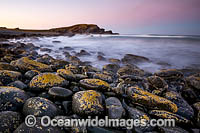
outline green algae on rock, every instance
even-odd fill
[[[68,81],[61,77],[55,74],[51,73],[42,73],[34,77],[33,78],[30,82],[29,85],[31,91],[43,91],[47,90],[52,87],[61,86],[59,87],[66,86],[70,83]]]
[[[73,112],[79,115],[99,115],[103,113],[104,109],[104,108],[102,104],[102,95],[98,92],[93,90],[90,90],[86,91],[80,91],[74,94],[73,97],[72,102],[72,106]]]

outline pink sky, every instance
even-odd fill
[[[124,0],[103,0],[99,1],[89,0],[74,0],[72,1],[60,0],[1,0],[0,9],[0,27],[9,27],[32,28],[43,29],[55,27],[67,26],[79,23],[93,23],[98,25],[107,29],[111,29],[116,32],[125,33],[143,34],[147,33],[178,34],[184,32],[184,34],[200,34],[200,13],[200,0]]]

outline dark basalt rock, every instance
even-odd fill
[[[80,50],[80,52],[75,54],[77,55],[75,56],[87,56],[92,55],[85,50]]]
[[[7,85],[10,86],[15,87],[23,90],[27,88],[27,85],[25,84],[21,81],[15,81]]]
[[[72,108],[72,101],[63,101],[62,104],[64,108],[65,112],[65,114],[69,114],[71,112]]]
[[[19,111],[23,106],[23,105],[28,98],[28,96],[24,91],[14,87],[2,86],[0,86],[0,111]]]
[[[103,71],[106,71],[112,73],[116,73],[120,67],[119,65],[115,64],[108,64],[103,66]]]
[[[145,75],[145,72],[137,67],[132,65],[128,65],[124,66],[118,69],[120,70],[117,71],[117,75],[119,76],[128,75],[141,76],[141,77]]]
[[[141,56],[131,54],[127,54],[120,60],[125,64],[133,64],[134,65],[138,63],[144,62],[148,62],[150,60],[148,58]]]
[[[99,61],[106,61],[106,58],[104,56],[98,55],[97,58]]]
[[[40,74],[40,72],[36,70],[29,70],[31,71],[27,71],[24,75],[26,79],[27,78],[29,80],[33,78],[35,76],[39,74]]]
[[[98,79],[100,79],[109,83],[112,83],[113,81],[112,77],[108,75],[104,74],[100,74],[96,73],[93,75],[93,78]]]
[[[0,112],[0,132],[3,133],[10,133],[14,131],[23,121],[22,122],[22,117],[20,113],[15,112],[11,111],[2,111],[4,112]]]
[[[191,106],[183,99],[181,95],[176,92],[170,91],[171,92],[166,92],[164,95],[165,98],[173,102],[177,105],[178,109],[179,110],[175,113],[186,118],[190,120],[191,119],[194,117],[194,112]]]
[[[60,128],[56,126],[56,127],[51,126],[47,126],[47,127],[42,126],[41,122],[41,118],[40,117],[36,117],[36,125],[32,127],[28,127],[25,123],[25,122],[20,125],[14,132],[15,133],[64,133],[66,132],[60,129]]]
[[[163,78],[163,79],[171,81],[172,80],[176,80],[184,78],[183,77],[183,73],[181,71],[174,69],[169,69],[165,70],[161,70],[155,73],[155,75]]]
[[[60,100],[70,98],[68,97],[72,96],[73,92],[70,90],[65,88],[59,87],[52,87],[54,88],[50,88],[48,92],[49,95],[55,99],[56,99]]]
[[[39,97],[32,97],[34,98],[29,98],[25,103],[23,107],[23,113],[25,116],[29,115],[33,115],[37,117],[46,116],[53,117],[59,114],[60,112],[60,111],[56,105],[54,103],[47,99]]]
[[[158,127],[159,132],[166,133],[189,133],[189,132],[182,128],[175,126],[177,127]]]
[[[9,64],[4,62],[0,62],[0,70],[5,70],[16,71],[16,68]]]
[[[122,118],[125,114],[125,112],[124,108],[123,108],[121,103],[119,99],[115,97],[110,97],[106,99],[105,102],[106,106],[107,114],[110,119],[118,119]]]
[[[187,82],[189,86],[190,86],[196,90],[198,90],[199,92],[200,88],[200,73],[196,74],[195,74],[191,76],[190,76],[187,78],[186,79]]]
[[[19,72],[15,71],[4,70],[0,70],[0,82],[1,82],[5,85],[6,85],[16,80],[19,80],[22,76],[23,75]]]

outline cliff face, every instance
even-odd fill
[[[105,31],[105,29],[101,28],[96,25],[92,24],[77,24],[79,25],[69,26],[71,27],[66,27],[58,28],[50,29],[50,31],[62,33],[67,33],[82,34],[117,34],[112,32],[113,31]]]

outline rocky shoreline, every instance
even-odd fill
[[[135,64],[138,62],[145,62],[150,60],[144,57],[127,54],[122,60],[112,59],[108,59],[111,63],[104,66],[102,70],[92,67],[86,62],[82,62],[77,56],[88,55],[88,51],[81,51],[76,56],[72,56],[66,53],[68,60],[55,59],[47,54],[43,55],[39,55],[36,51],[39,47],[34,46],[34,44],[12,43],[0,43],[0,132],[4,133],[9,132],[19,133],[26,132],[90,132],[152,132],[162,132],[166,133],[175,132],[179,133],[188,132],[200,132],[200,75],[199,71],[193,70],[179,70],[175,69],[161,70],[155,73],[150,73],[138,68]],[[107,116],[114,119],[154,119],[175,119],[176,123],[176,127],[136,127],[132,129],[120,128],[112,127],[108,128],[98,127],[78,127],[80,126],[58,128],[60,127],[42,127],[40,121],[41,117],[46,115],[52,118],[87,118],[87,116],[99,116],[99,118],[103,118]],[[33,115],[37,117],[37,125],[31,128],[25,125],[25,117],[28,115]],[[98,59],[103,60],[103,53],[99,53]],[[118,65],[120,61],[124,64],[122,66]],[[63,31],[60,28],[55,30]]]

